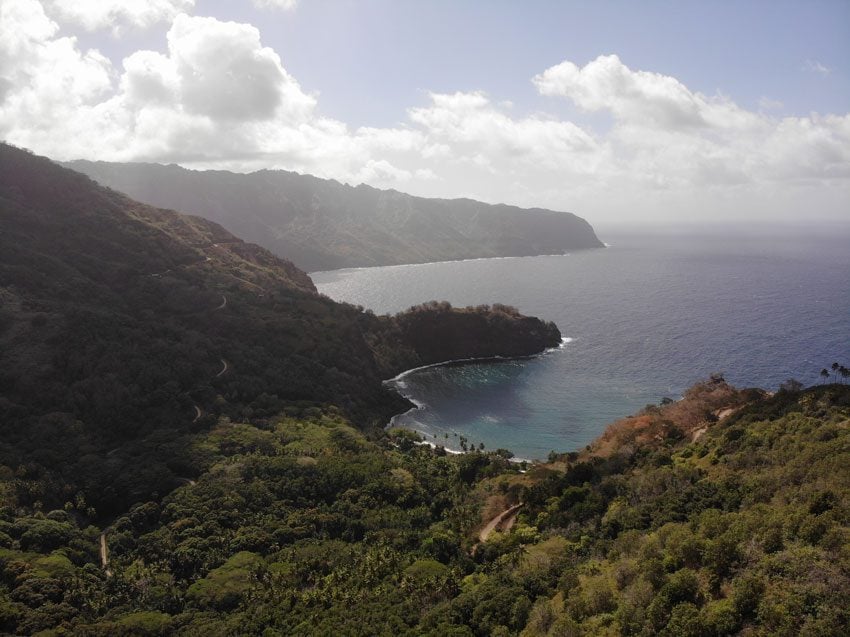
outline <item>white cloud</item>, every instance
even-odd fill
[[[842,118],[812,116],[780,119],[742,109],[725,96],[709,97],[690,90],[675,78],[658,74],[631,70],[615,56],[600,56],[581,68],[568,61],[550,68],[532,79],[541,94],[568,98],[585,110],[608,110],[616,120],[608,137],[623,172],[650,185],[663,188],[700,188],[776,182],[793,178],[797,180],[842,178],[850,163],[850,146]]]
[[[258,8],[264,9],[269,8],[276,9],[291,10],[295,9],[298,3],[298,0],[252,0],[253,5]]]
[[[135,27],[147,28],[159,23],[170,21],[179,14],[191,10],[194,6],[196,0],[46,0],[44,4],[50,15],[60,21],[77,25],[88,31],[92,31],[109,28],[117,35],[125,24]]]
[[[410,180],[412,175],[409,171],[396,167],[386,160],[378,160],[370,159],[362,169],[357,174],[355,180],[380,185],[404,183]]]
[[[441,179],[434,171],[429,168],[423,168],[415,170],[415,178],[422,181],[435,181]]]
[[[409,111],[410,119],[424,128],[431,143],[450,148],[454,157],[460,160],[482,156],[513,164],[531,163],[539,167],[546,166],[562,169],[569,167],[577,171],[588,167],[588,159],[600,149],[593,137],[573,123],[535,116],[518,119],[512,118],[491,103],[483,93],[430,94],[431,104],[426,107],[414,108]]]
[[[825,77],[831,74],[832,70],[821,63],[815,60],[807,60],[805,63],[803,68],[808,71]]]
[[[615,55],[598,57],[582,68],[569,61],[565,61],[534,77],[533,81],[541,94],[567,97],[587,111],[610,110],[619,120],[630,121],[639,120],[648,121],[657,126],[679,128],[701,126],[705,124],[700,115],[701,100],[674,78],[654,73],[630,71]]]
[[[178,15],[168,33],[169,54],[178,75],[182,104],[188,111],[218,119],[268,119],[277,113],[294,122],[303,121],[315,105],[315,100],[303,93],[295,80],[287,74],[275,52],[261,45],[259,31],[253,26],[183,15]]]
[[[107,98],[112,91],[112,64],[97,51],[79,52],[74,38],[58,37],[58,26],[46,16],[38,2],[25,0],[0,2],[0,73],[5,89],[0,108],[0,132],[19,130],[26,138],[32,129],[54,130],[76,114]]]
[[[141,158],[150,159],[217,160],[263,154],[267,139],[286,143],[287,136],[301,138],[288,146],[300,151],[310,147],[305,141],[316,131],[298,130],[302,126],[322,127],[313,114],[315,99],[302,91],[299,85],[283,68],[276,53],[261,45],[259,32],[252,26],[178,14],[167,35],[168,52],[138,51],[124,59],[122,73],[96,50],[80,51],[74,38],[59,37],[59,26],[48,18],[35,0],[19,0],[12,11],[4,1],[0,31],[0,72],[9,86],[0,108],[0,134],[57,158],[94,155],[115,160]]]
[[[120,84],[121,90],[129,104],[137,104],[141,106],[157,104],[172,105],[176,103],[180,89],[180,78],[175,67],[171,62],[168,57],[152,51],[137,51],[123,61],[124,74],[122,75]]]
[[[751,121],[751,114],[740,109],[725,97],[708,98],[700,93],[693,92],[673,77],[644,71],[633,71],[623,64],[615,54],[599,57],[581,68],[568,61],[552,67],[532,79],[540,94],[569,98],[581,108],[590,111],[609,110],[619,122],[632,123],[669,130],[684,131],[711,126],[747,126]]]
[[[571,100],[581,109],[611,113],[612,127],[603,132],[543,113],[518,114],[514,105],[475,91],[428,95],[427,102],[407,110],[408,124],[391,128],[365,127],[355,129],[318,113],[317,98],[302,89],[253,26],[179,14],[171,19],[164,52],[137,51],[116,65],[95,50],[83,50],[73,37],[66,37],[37,0],[0,0],[0,138],[58,159],[88,158],[105,160],[178,162],[189,166],[243,170],[282,168],[434,196],[462,196],[571,210],[591,217],[682,215],[734,216],[742,208],[773,214],[806,203],[833,215],[847,214],[837,202],[850,200],[850,114],[779,118],[769,114],[766,102],[758,113],[741,108],[725,95],[705,96],[669,76],[630,69],[615,56],[602,56],[581,67],[567,60],[532,78],[541,95]]]

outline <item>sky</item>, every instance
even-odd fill
[[[240,171],[279,168],[425,196],[460,197],[575,212],[595,225],[813,221],[850,223],[850,2],[807,0],[594,2],[469,0],[0,0],[0,139],[59,160],[144,161]]]

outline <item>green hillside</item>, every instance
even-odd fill
[[[488,257],[558,254],[573,250],[603,247],[588,222],[570,213],[539,209],[524,209],[507,205],[491,205],[468,199],[433,199],[416,197],[392,190],[380,190],[364,185],[354,187],[334,181],[285,171],[262,170],[248,175],[222,171],[192,171],[174,165],[140,164],[76,161],[64,165],[88,175],[100,183],[148,204],[177,209],[213,220],[239,236],[256,243],[310,271]]]
[[[200,470],[186,451],[192,437],[224,417],[262,423],[289,407],[335,405],[359,428],[377,433],[390,416],[412,405],[384,387],[382,381],[408,368],[456,357],[535,354],[560,342],[557,327],[501,306],[459,309],[435,302],[393,317],[375,315],[317,294],[309,277],[295,266],[203,219],[143,205],[97,185],[84,176],[7,145],[0,145],[0,463],[15,474],[15,501],[22,506],[62,507],[66,502],[84,502],[80,510],[94,520],[117,513],[137,501],[163,495]],[[432,338],[422,341],[423,324]]]
[[[404,431],[371,443],[334,410],[290,411],[259,426],[221,418],[209,432],[196,436],[185,450],[203,470],[161,501],[140,502],[105,528],[108,566],[100,568],[100,527],[80,525],[73,509],[49,511],[6,507],[0,526],[0,626],[8,632],[89,635],[658,635],[842,635],[849,618],[850,386],[831,385],[774,397],[722,388],[736,412],[715,422],[707,415],[707,430],[691,443],[665,408],[649,408],[646,422],[667,432],[653,444],[606,454],[570,454],[524,473],[498,453],[448,456],[415,444]],[[493,512],[522,501],[516,526],[479,544],[477,532]],[[715,408],[710,383],[686,398],[693,412]]]
[[[408,368],[452,358],[531,355],[561,341],[557,327],[500,305],[458,309],[431,301],[394,316],[380,316],[319,296],[303,271],[210,222],[138,204],[46,159],[0,144],[0,635],[463,635],[671,635],[845,635],[850,613],[850,386],[833,383],[802,390],[790,384],[773,396],[759,389],[738,390],[718,376],[610,426],[593,444],[538,465],[512,464],[508,450],[453,455],[427,446],[412,432],[382,430],[389,416],[410,406],[380,381]]]

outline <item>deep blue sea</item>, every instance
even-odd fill
[[[556,322],[567,341],[563,347],[529,360],[429,368],[409,374],[395,383],[398,390],[422,406],[394,422],[421,432],[431,441],[456,450],[460,435],[489,449],[508,448],[521,458],[544,459],[551,450],[566,451],[584,447],[611,422],[665,397],[677,398],[689,385],[719,371],[734,385],[773,388],[792,376],[809,385],[820,382],[818,372],[835,361],[850,364],[850,233],[846,229],[814,235],[798,232],[736,232],[597,233],[610,247],[558,256],[494,259],[344,270],[310,274],[321,292],[332,298],[362,305],[379,313],[394,313],[426,300],[445,299],[458,306],[498,302],[517,306],[522,312]]]

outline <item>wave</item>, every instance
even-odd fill
[[[423,439],[423,440],[414,442],[414,444],[421,446],[428,446],[433,449],[440,447],[447,453],[453,455],[463,455],[469,453],[475,453],[472,451],[466,451],[454,449]],[[516,457],[508,458],[509,462],[516,464],[521,464],[523,463],[532,464],[536,461],[528,459]],[[425,432],[414,430],[423,435],[425,434]]]
[[[450,366],[476,362],[501,361],[524,358],[530,358],[535,355],[530,356],[516,357],[504,357],[500,356],[484,357],[474,357],[458,359],[452,359],[435,363],[420,366],[406,370],[394,377],[384,380],[383,385],[392,384],[396,388],[407,388],[406,383],[400,382],[406,377],[415,372],[431,368],[445,366]]]
[[[500,362],[514,360],[522,360],[531,359],[546,353],[563,349],[566,345],[574,340],[572,337],[562,337],[560,345],[548,348],[537,354],[524,355],[518,356],[505,356],[473,357],[448,360],[416,367],[406,370],[391,378],[383,381],[383,384],[393,384],[394,388],[406,388],[407,384],[402,382],[404,378],[415,372],[426,369],[444,366],[452,366],[473,363]]]
[[[445,452],[454,455],[462,455],[467,452],[461,450],[457,450],[437,444],[427,440],[423,440],[414,442],[414,444],[421,446],[428,446],[435,450],[439,446],[443,448]],[[425,432],[417,431],[417,433],[423,434]]]

